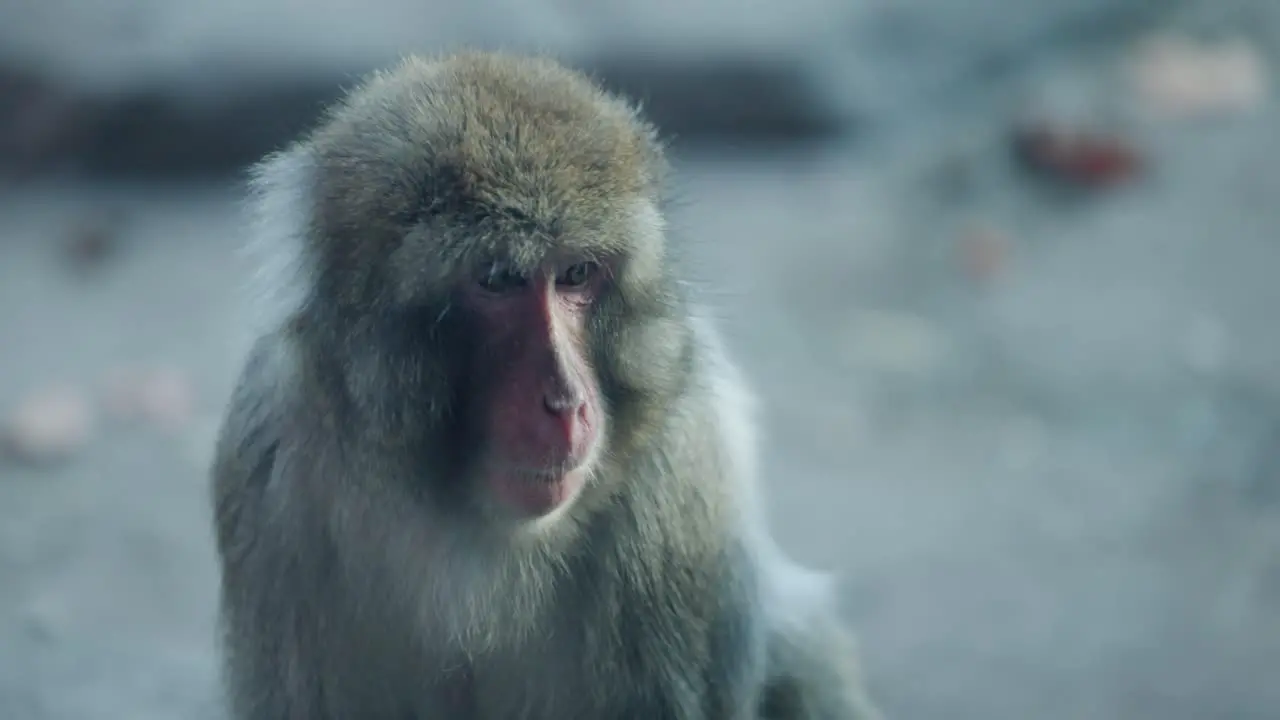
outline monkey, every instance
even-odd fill
[[[210,473],[213,524],[220,576],[219,633],[223,695],[233,720],[600,718],[647,720],[869,720],[877,718],[836,615],[829,576],[789,561],[769,536],[756,477],[756,398],[726,350],[711,312],[694,298],[661,212],[668,166],[662,139],[636,106],[553,58],[475,51],[407,58],[362,80],[307,133],[254,165],[249,182],[249,246],[258,264],[257,324],[219,430]]]

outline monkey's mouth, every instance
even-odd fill
[[[552,471],[525,471],[509,469],[491,471],[488,477],[490,488],[497,500],[508,509],[523,518],[530,519],[540,518],[567,504],[574,497],[584,484],[587,472],[584,467],[570,470]]]

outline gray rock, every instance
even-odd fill
[[[0,114],[0,164],[25,171],[65,166],[94,173],[152,176],[232,173],[298,134],[357,76],[402,54],[469,46],[552,52],[595,72],[612,86],[642,99],[661,128],[682,142],[761,143],[829,138],[870,118],[896,125],[903,112],[944,92],[971,92],[977,79],[1020,70],[1025,59],[1054,46],[1091,41],[1120,32],[1160,4],[1154,0],[1048,0],[1030,5],[980,0],[959,4],[945,0],[917,0],[909,4],[816,0],[751,7],[749,13],[729,0],[661,5],[631,1],[606,6],[497,0],[451,5],[389,0],[358,6],[333,0],[309,6],[304,24],[285,0],[209,5],[188,1],[116,0],[85,5],[74,0],[49,0],[5,8],[0,30],[0,60],[21,83],[0,81],[0,106],[18,110]]]

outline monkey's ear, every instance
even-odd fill
[[[664,271],[667,250],[666,229],[666,220],[652,200],[644,199],[636,203],[631,209],[628,220],[630,236],[627,243],[630,249],[627,255],[626,277],[622,281],[642,286],[651,285],[659,280]]]
[[[310,237],[314,221],[316,168],[311,153],[302,145],[273,154],[250,169],[247,201],[245,205],[246,227],[241,255],[251,266],[249,291],[252,307],[254,330],[257,334],[273,331],[286,323],[305,306],[316,276],[310,256]]]
[[[643,117],[641,106],[637,103],[631,103],[630,107],[634,124],[640,134],[640,140],[644,154],[644,166],[646,170],[646,183],[649,191],[656,200],[661,200],[670,169],[667,144],[657,127]]]

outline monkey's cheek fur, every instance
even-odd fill
[[[511,472],[495,472],[488,477],[490,488],[496,499],[508,512],[523,520],[536,520],[546,516],[569,503],[578,493],[585,483],[587,471],[582,467],[561,475],[541,476]]]

